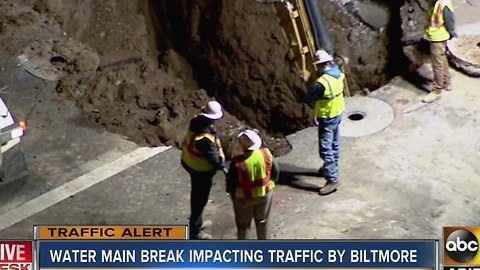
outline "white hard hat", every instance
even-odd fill
[[[316,62],[315,60],[314,64],[321,64],[327,62],[329,62],[333,60],[333,58],[329,53],[324,50],[317,50],[315,54]]]
[[[255,150],[259,149],[262,145],[262,140],[258,133],[253,130],[245,130],[238,135],[237,138],[239,138],[244,135],[245,136],[252,142],[252,145],[246,149],[249,150]]]
[[[210,101],[205,106],[201,108],[202,113],[200,114],[212,120],[217,120],[223,117],[223,115],[222,106],[216,101]]]

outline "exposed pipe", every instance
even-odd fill
[[[317,45],[317,49],[322,49],[326,51],[331,55],[335,54],[334,53],[334,49],[323,18],[319,4],[319,0],[304,0],[309,17],[309,19],[314,35],[315,44]]]

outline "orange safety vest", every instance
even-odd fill
[[[435,4],[431,12],[430,17],[430,21],[429,25],[426,30],[426,33],[430,41],[436,42],[450,40],[450,34],[446,28],[443,13],[444,8],[447,7],[453,12],[454,10],[453,5],[450,0],[438,0]]]
[[[215,144],[215,136],[210,133],[205,133],[195,134],[190,131],[186,134],[184,142],[182,146],[182,154],[181,158],[184,163],[189,167],[195,171],[203,172],[212,171],[215,169],[210,162],[206,160],[203,154],[197,150],[195,146],[195,142],[204,138],[208,138],[210,140]]]
[[[262,197],[275,187],[275,182],[271,180],[272,175],[271,175],[273,164],[273,156],[268,148],[263,148],[261,149],[253,150],[252,152],[235,157],[233,161],[238,172],[239,179],[235,193],[235,197],[248,199]]]

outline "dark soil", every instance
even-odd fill
[[[261,127],[271,134],[278,136],[286,135],[312,125],[312,110],[303,100],[306,88],[288,57],[289,48],[271,7],[246,1],[226,0],[215,1],[205,0],[189,1],[185,0],[175,1],[162,0],[152,1],[157,37],[157,46],[161,52],[173,47],[191,63],[196,81],[212,95],[221,100],[236,117],[255,127]],[[374,90],[388,82],[393,77],[408,69],[409,61],[404,55],[402,41],[403,37],[401,8],[405,5],[404,1],[388,1],[384,4],[371,2],[359,4],[363,1],[320,1],[322,9],[337,54],[347,57],[350,61],[347,71],[348,83],[352,91],[367,89]],[[379,10],[384,12],[379,20]]]

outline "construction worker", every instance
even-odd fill
[[[342,115],[345,109],[345,105],[343,93],[345,76],[342,72],[338,65],[334,63],[333,57],[324,50],[320,50],[316,52],[316,59],[315,63],[320,75],[306,97],[307,101],[315,103],[315,120],[318,127],[319,154],[324,163],[320,168],[319,171],[327,181],[324,187],[320,189],[319,194],[324,195],[329,194],[336,190],[340,184],[338,176],[339,172],[340,139],[339,128],[342,119]]]
[[[182,147],[181,163],[185,170],[190,174],[191,184],[191,192],[190,196],[191,212],[189,223],[191,239],[195,239],[202,240],[211,239],[211,235],[202,231],[213,224],[210,220],[203,221],[202,214],[205,207],[208,201],[211,188],[213,184],[213,178],[218,170],[225,170],[224,164],[225,158],[220,141],[213,126],[214,123],[223,117],[223,113],[221,105],[216,101],[210,101],[201,109],[201,113],[192,119]]]
[[[258,133],[252,130],[247,130],[238,134],[238,141],[243,150],[243,153],[234,157],[228,171],[226,179],[227,183],[226,188],[227,193],[230,194],[233,204],[236,222],[238,239],[247,239],[252,219],[255,220],[257,235],[258,240],[268,239],[268,221],[272,202],[273,190],[275,183],[279,178],[280,172],[278,164],[268,148],[262,147],[263,143],[261,138]]]
[[[447,41],[457,36],[455,29],[455,21],[453,11],[453,6],[451,0],[434,0],[429,19],[429,24],[426,29],[426,36],[430,42],[430,49],[434,79],[431,91],[428,95],[424,97],[422,101],[426,103],[430,103],[441,98],[441,92],[444,90],[451,91],[452,89],[451,79],[448,60],[446,54],[446,49]]]

